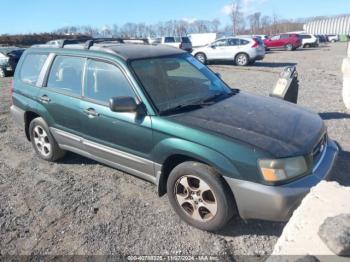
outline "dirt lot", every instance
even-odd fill
[[[220,254],[241,255],[246,254],[263,255],[270,254],[283,228],[283,224],[258,221],[245,222],[235,218],[226,229],[217,234],[206,233],[188,226],[177,217],[168,204],[167,197],[158,198],[153,185],[93,161],[74,154],[68,154],[64,160],[57,164],[52,164],[41,160],[36,156],[21,130],[14,126],[8,113],[10,103],[9,94],[10,78],[0,80],[0,255],[9,254],[112,254],[116,255],[173,254]],[[246,68],[240,68],[230,65],[215,64],[210,66],[216,71],[221,73],[224,80],[232,86],[247,91],[263,95],[267,95],[278,78],[278,74],[285,65],[296,64],[299,72],[300,86],[300,105],[320,114],[327,124],[330,136],[341,145],[342,151],[335,169],[335,179],[343,184],[350,185],[349,165],[350,161],[350,116],[342,104],[341,92],[342,78],[340,70],[341,62],[346,52],[346,45],[342,43],[316,49],[300,50],[293,52],[270,52],[263,61]]]

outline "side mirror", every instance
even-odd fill
[[[112,97],[111,99],[110,97],[109,104],[110,110],[114,112],[137,112],[139,107],[139,105],[138,105],[133,97]]]
[[[214,49],[217,47],[214,45],[210,45],[211,48]]]

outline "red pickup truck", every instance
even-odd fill
[[[276,35],[264,40],[264,42],[266,50],[277,48],[283,48],[286,50],[290,51],[294,50],[298,48],[302,45],[302,41],[299,35],[297,34],[292,34],[286,33],[284,34]]]

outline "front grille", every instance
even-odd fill
[[[327,135],[324,135],[323,137],[317,144],[314,148],[312,153],[313,161],[313,165],[314,167],[317,166],[320,161],[323,154],[326,149],[327,143]]]

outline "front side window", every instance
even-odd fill
[[[189,54],[157,58],[152,58],[132,61],[131,66],[140,81],[160,113],[179,107],[187,106],[192,103],[199,103],[208,101],[216,97],[229,95],[231,91],[215,74]]]
[[[119,97],[124,96],[133,97],[135,96],[131,86],[129,82],[119,68],[111,64],[104,62],[92,60],[89,60],[87,65],[85,89],[84,92],[84,96],[87,98],[104,103],[108,103],[109,99],[113,97]]]
[[[222,46],[226,46],[227,44],[227,40],[226,39],[222,39],[222,40],[215,41],[213,44],[213,46],[218,47]]]
[[[26,56],[26,57],[21,68],[20,75],[20,80],[24,82],[33,85],[35,85],[38,79],[39,75],[46,60],[48,56],[47,54],[30,54]]]
[[[67,92],[76,95],[81,95],[82,79],[85,62],[86,58],[63,56],[57,56],[54,61],[51,69],[47,84],[47,87],[53,88],[63,92]]]
[[[280,38],[280,36],[279,35],[271,37],[271,40],[279,40]]]

